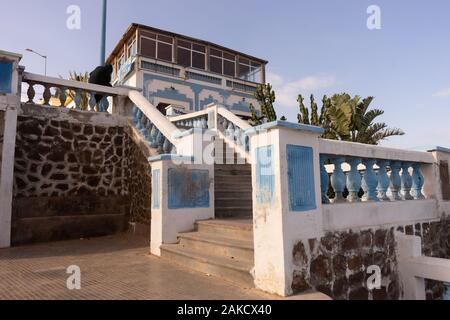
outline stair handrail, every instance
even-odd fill
[[[128,97],[143,114],[151,121],[166,139],[176,147],[179,141],[174,135],[179,132],[179,129],[151,103],[139,92],[135,90],[130,90],[128,93]]]

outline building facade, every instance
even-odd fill
[[[259,106],[254,97],[254,92],[258,84],[265,83],[265,68],[267,61],[205,41],[138,24],[132,24],[127,30],[106,61],[114,66],[113,85],[122,84],[142,88],[144,96],[163,113],[170,107],[181,113],[187,113],[201,110],[211,103],[222,104],[239,116],[246,117],[250,116],[249,107],[250,102],[257,110]]]

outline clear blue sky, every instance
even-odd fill
[[[381,107],[386,112],[382,119],[390,125],[402,128],[407,134],[402,137],[392,138],[383,145],[408,148],[424,148],[437,145],[450,147],[450,0],[423,1],[341,0],[270,0],[189,0],[109,0],[107,47],[108,54],[131,22],[137,22],[211,41],[269,60],[268,71],[269,79],[275,86],[278,95],[277,110],[279,115],[286,115],[291,122],[296,120],[297,108],[296,96],[299,92],[306,96],[313,93],[319,98],[324,94],[343,92],[364,96],[375,95],[374,107]],[[0,49],[25,54],[22,63],[29,72],[43,73],[43,63],[41,59],[24,51],[28,46],[49,56],[48,75],[67,76],[69,70],[90,71],[98,64],[99,52],[101,0],[2,0],[7,3],[0,12]],[[67,7],[73,4],[81,7],[81,30],[66,29]],[[367,30],[367,6],[375,4],[381,8],[381,30]]]

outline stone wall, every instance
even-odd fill
[[[126,167],[124,155],[127,151],[129,143],[123,127],[94,125],[81,123],[25,116],[19,116],[16,143],[14,186],[14,197],[66,196],[89,195],[112,196],[127,195]]]
[[[151,215],[151,167],[139,144],[131,143],[128,149],[128,156],[129,184],[128,188],[129,190],[131,221],[140,223],[150,225]]]
[[[394,226],[386,228],[377,228],[355,231],[330,232],[320,239],[312,239],[298,242],[293,248],[293,263],[295,267],[292,286],[294,293],[299,293],[313,288],[330,296],[334,299],[388,300],[398,300],[401,296],[401,290],[398,275],[395,247],[395,232],[420,235],[423,240],[423,249],[424,255],[436,257],[449,258],[449,227],[450,219],[439,222],[421,223],[415,225],[399,226]],[[366,286],[367,280],[371,275],[366,273],[367,267],[375,264],[380,267],[382,274],[382,289],[368,290]],[[442,283],[427,280],[427,299],[438,299],[442,297],[443,289]]]
[[[23,105],[18,120],[15,160],[12,238],[15,244],[104,235],[123,231],[127,226],[130,219],[130,186],[135,189],[135,177],[146,176],[139,171],[143,167],[135,168],[136,162],[130,158],[130,154],[138,154],[127,131],[126,122],[123,118],[112,115],[30,105]]]
[[[4,111],[0,111],[0,177],[1,175],[1,165],[2,161],[3,145],[3,140],[5,124],[5,113]]]

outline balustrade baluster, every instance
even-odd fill
[[[201,125],[202,129],[207,129],[208,127],[208,123],[206,119],[206,118],[203,117],[201,120]]]
[[[99,103],[99,111],[102,112],[107,112],[107,111],[109,107],[108,95],[107,97],[106,95],[104,96],[103,97]]]
[[[401,200],[401,198],[399,194],[401,186],[401,179],[400,175],[401,163],[397,161],[395,161],[390,163],[391,172],[390,175],[390,185],[389,187],[392,195],[391,198],[392,201],[396,201]]]
[[[328,198],[329,180],[330,179],[327,171],[325,166],[325,162],[328,160],[328,156],[324,155],[320,155],[320,168],[321,188],[321,193],[322,203],[324,204],[328,204],[330,203],[330,199]]]
[[[172,144],[172,147],[170,153],[173,154],[177,154],[177,151],[176,146]]]
[[[241,134],[242,132],[240,128],[238,127],[236,127],[236,129],[234,133],[234,138],[236,142],[236,143],[239,147],[242,143],[241,138]]]
[[[139,131],[140,130],[142,129],[142,123],[143,113],[139,108],[136,115],[136,127]]]
[[[35,102],[33,101],[35,96],[34,83],[30,82],[28,82],[28,86],[29,84],[27,91],[27,95],[28,99],[27,103],[32,104]]]
[[[51,91],[50,92],[51,86],[49,85],[44,85],[43,100],[43,105],[49,106],[50,104],[50,100],[52,96]]]
[[[59,93],[60,107],[65,107],[65,104],[67,100],[66,88],[64,87],[60,87],[59,89]]]
[[[153,123],[149,120],[151,119],[147,119],[147,121],[145,127],[145,133],[144,135],[147,141],[150,141],[151,135],[151,131],[153,127]]]
[[[88,101],[89,105],[91,111],[95,111],[95,108],[97,104],[97,102],[95,98],[95,94],[96,94],[95,92],[91,92],[90,94],[89,103]],[[137,107],[136,108],[137,110]]]
[[[150,147],[155,148],[157,148],[158,144],[157,142],[157,138],[159,133],[159,131],[156,126],[153,126],[153,128],[151,132]]]
[[[157,151],[159,154],[163,153],[163,145],[165,137],[164,137],[162,133],[158,130],[158,134],[156,138],[157,146],[158,151],[157,149]]]
[[[425,198],[422,192],[422,191],[424,184],[424,178],[421,171],[422,164],[418,163],[415,163],[411,166],[413,167],[412,182],[412,187],[414,199],[417,200],[423,199]]]
[[[81,89],[76,89],[75,91],[75,95],[74,99],[75,105],[76,110],[81,110],[81,101],[82,103]]]
[[[361,175],[358,169],[358,165],[362,162],[361,158],[349,158],[348,157],[347,162],[350,166],[350,170],[347,174],[347,187],[349,194],[347,198],[348,203],[349,202],[358,202],[360,201],[359,194],[361,187]]]
[[[171,143],[166,137],[164,140],[163,146],[163,150],[165,154],[169,154],[171,149]]]
[[[378,160],[377,163],[379,170],[377,174],[378,180],[378,184],[377,188],[378,196],[379,200],[383,201],[387,201],[390,200],[386,194],[389,187],[390,182],[389,177],[387,171],[387,166],[389,165],[389,161],[383,160]]]
[[[138,121],[138,116],[139,110],[137,106],[135,105],[134,104],[132,111],[133,118],[132,121],[134,124],[135,125],[137,125]]]
[[[331,177],[331,184],[335,194],[335,197],[333,201],[335,203],[345,202],[345,197],[344,199],[343,194],[345,187],[345,180],[346,178],[344,173],[342,169],[342,163],[344,162],[344,158],[342,157],[331,158],[331,162],[335,167],[333,173]]]
[[[377,196],[376,191],[378,183],[377,175],[376,174],[373,167],[374,167],[376,160],[372,159],[364,159],[363,162],[366,168],[363,175],[362,182],[362,187],[364,191],[364,194],[362,200],[367,202],[368,201],[379,201],[378,197]]]
[[[402,199],[405,200],[411,200],[415,199],[411,196],[412,181],[412,178],[409,172],[409,169],[411,165],[411,163],[407,162],[402,162],[401,169],[402,167],[401,182],[401,187]]]
[[[230,121],[226,130],[226,137],[230,139],[234,139],[234,126]]]

